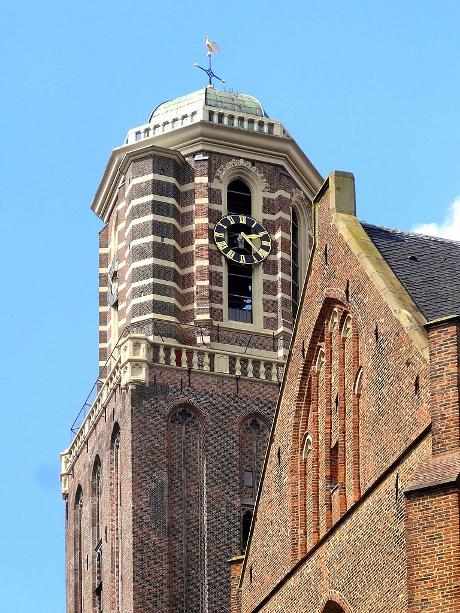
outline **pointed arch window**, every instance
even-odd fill
[[[196,579],[205,575],[206,521],[207,474],[205,452],[203,444],[203,425],[201,417],[191,405],[182,403],[172,409],[168,423],[168,451],[167,455],[168,475],[168,506],[171,510],[167,525],[167,531],[171,537],[169,543],[169,562],[170,566],[169,585],[170,611],[202,611],[205,594],[204,582]],[[196,508],[203,510],[196,514]]]
[[[82,533],[83,496],[83,490],[79,485],[76,492],[74,507],[74,607],[75,613],[82,613],[83,609],[83,593],[82,589],[83,567]]]
[[[120,430],[117,423],[113,430],[111,442],[111,464],[110,469],[111,477],[110,481],[111,491],[110,490],[111,501],[110,505],[111,513],[112,559],[113,595],[114,609],[115,613],[121,613],[121,598],[122,578],[120,553],[121,547],[121,493],[120,470]]]
[[[236,263],[229,260],[227,261],[228,283],[228,318],[231,320],[246,323],[253,323],[253,274],[251,266]],[[251,191],[248,185],[240,179],[236,179],[229,184],[227,190],[227,210],[229,214],[234,214],[251,216],[252,210],[252,202]],[[228,237],[228,244],[233,248],[233,242],[237,246],[238,229],[238,225],[235,225],[233,234]]]
[[[337,603],[334,601],[332,601],[331,600],[327,602],[325,607],[324,608],[322,613],[345,613],[344,609]]]
[[[265,452],[268,439],[268,428],[264,420],[258,416],[252,416],[243,423],[240,430],[240,480],[241,514],[240,532],[241,540],[241,551],[245,551],[249,535],[255,501],[262,471]]]
[[[102,613],[102,543],[101,520],[102,490],[102,470],[100,458],[97,455],[93,465],[92,480],[92,529],[93,551],[93,570],[94,592],[94,609],[96,613]]]

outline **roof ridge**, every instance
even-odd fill
[[[431,235],[415,232],[411,232],[388,227],[375,224],[368,223],[360,220],[360,222],[363,227],[367,227],[374,228],[401,235],[416,238],[422,238],[439,242],[451,243],[455,245],[460,245],[460,240],[449,239],[437,236]]]

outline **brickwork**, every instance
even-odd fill
[[[418,495],[412,493],[408,495],[406,505],[406,526],[408,581],[408,613],[434,612],[457,613],[460,609],[460,555],[459,488],[456,484],[447,488],[435,488]]]
[[[192,375],[190,385],[184,379],[181,384],[178,371],[156,369],[153,375],[155,382],[151,387],[137,390],[133,413],[133,432],[140,432],[133,456],[133,475],[140,488],[135,497],[137,503],[134,510],[135,568],[135,602],[137,611],[180,610],[185,597],[184,579],[187,579],[187,610],[205,610],[202,603],[206,600],[210,611],[226,611],[229,607],[229,591],[226,561],[232,552],[240,552],[240,508],[241,502],[238,479],[234,477],[239,474],[239,424],[244,415],[258,414],[270,421],[278,389],[274,385],[240,382],[236,396],[236,380]],[[152,512],[149,506],[149,493],[160,482],[165,492],[169,489],[169,495],[164,497],[162,507],[170,538],[150,529],[148,518]],[[182,407],[191,411],[197,429],[185,441],[187,451],[185,465],[181,463],[180,428],[175,415]],[[186,501],[181,499],[181,488],[186,488]],[[206,555],[204,538],[210,543]],[[180,474],[185,474],[186,484],[181,482]],[[169,597],[169,609],[161,608],[166,606]]]
[[[103,610],[118,612],[114,605],[116,598],[119,575],[122,583],[122,607],[118,610],[129,613],[133,612],[132,581],[132,556],[128,555],[132,548],[132,469],[131,412],[127,410],[130,405],[130,392],[123,392],[117,389],[95,429],[77,460],[69,479],[68,510],[66,514],[66,554],[67,576],[73,579],[67,582],[67,613],[88,613],[94,611],[95,567],[96,562],[93,526],[93,516],[92,479],[95,459],[99,456],[101,464],[101,514],[100,521],[102,541],[102,596]],[[113,477],[112,438],[114,431],[119,428],[120,434],[120,503],[118,520],[114,517],[113,494]],[[76,505],[78,491],[82,491],[81,520],[81,557],[82,561],[81,578],[82,593],[81,598],[82,606],[81,611],[77,606],[79,587],[79,582],[75,580],[76,549],[75,540],[78,531]],[[116,561],[114,522],[119,521],[122,528],[123,538],[120,543],[119,559],[123,559],[123,567],[118,575],[114,567]]]
[[[456,317],[435,322],[428,325],[431,348],[430,356],[431,364],[430,374],[431,382],[431,408],[433,415],[433,453],[439,453],[451,451],[460,448],[460,318]]]
[[[211,145],[199,143],[185,154],[154,146],[140,147],[138,153],[130,144],[118,170],[102,181],[96,200],[103,193],[104,204],[96,209],[106,224],[100,235],[100,365],[113,355],[101,374],[101,380],[119,373],[121,383],[102,400],[103,412],[83,426],[76,438],[78,446],[65,475],[69,509],[66,531],[67,547],[68,613],[87,613],[101,609],[115,613],[229,613],[231,603],[227,561],[242,552],[245,546],[279,388],[276,360],[285,359],[293,329],[291,294],[291,210],[294,204],[310,219],[311,198],[321,179],[305,157],[300,160],[307,170],[308,180],[299,171],[297,158],[290,172],[279,164],[279,151],[271,153]],[[214,244],[213,228],[226,212],[227,184],[237,178],[244,180],[251,190],[253,216],[265,226],[272,238],[272,251],[265,261],[253,269],[254,322],[248,325],[229,318],[227,299],[227,261]],[[124,364],[123,341],[131,332],[148,336],[148,384],[126,383],[132,363]],[[311,225],[301,222],[304,275],[312,243]],[[291,139],[283,137],[291,155],[299,153]],[[146,364],[135,364],[138,374]]]
[[[403,489],[417,463],[430,449],[429,437],[425,436],[413,451],[400,461],[397,468],[387,473],[381,482],[369,489],[350,515],[346,515],[319,541],[302,563],[293,566],[290,574],[274,587],[266,573],[266,566],[260,558],[249,557],[248,563],[252,565],[252,585],[248,576],[249,565],[245,573],[242,597],[243,601],[242,611],[261,611],[268,613],[305,612],[322,613],[328,599],[341,604],[344,610],[351,613],[365,613],[382,610],[389,613],[401,613],[407,610],[405,531]],[[262,603],[261,593],[269,597]]]
[[[241,381],[237,385],[235,378],[191,373],[190,385],[179,369],[154,367],[151,373],[151,384],[129,393],[118,393],[110,404],[73,468],[69,493],[69,505],[73,505],[78,485],[83,489],[82,517],[83,591],[84,612],[92,610],[95,582],[94,506],[91,494],[95,457],[101,458],[102,484],[100,525],[102,536],[102,594],[104,607],[114,606],[117,593],[118,564],[121,564],[123,612],[179,611],[185,602],[188,610],[205,610],[205,602],[209,611],[228,611],[230,598],[226,561],[231,553],[241,551],[241,508],[243,494],[240,477],[247,466],[245,448],[241,436],[241,426],[255,417],[269,425],[278,392],[277,386],[270,383]],[[120,426],[120,482],[122,486],[119,536],[115,533],[118,519],[114,515],[113,430]],[[73,576],[75,524],[70,514],[67,523],[68,575]],[[74,583],[69,582],[68,611],[73,613]],[[182,409],[190,413],[191,426],[184,426],[181,421]],[[265,444],[259,449],[258,464],[260,470]],[[120,559],[115,551],[121,546]]]
[[[206,323],[223,328],[227,327],[225,308],[226,260],[214,245],[212,234],[213,226],[225,213],[226,168],[230,168],[233,176],[243,173],[243,179],[250,178],[258,188],[253,194],[254,215],[263,223],[272,237],[272,254],[260,265],[261,287],[255,298],[254,310],[261,313],[259,336],[265,329],[276,334],[276,351],[287,351],[292,328],[290,240],[291,208],[294,195],[299,193],[296,182],[284,171],[272,164],[241,158],[235,166],[233,157],[219,153],[197,151],[182,164],[164,155],[143,157],[133,161],[116,196],[116,203],[100,246],[106,250],[106,270],[116,253],[118,261],[117,277],[119,292],[117,317],[119,333],[127,326],[131,330],[144,331],[150,327],[152,318],[184,325],[200,326]],[[113,319],[115,312],[107,307],[101,314],[101,342],[107,345],[106,358],[115,344]],[[303,223],[302,235],[307,255],[312,243],[309,228]],[[110,280],[101,273],[101,301],[105,298],[105,288],[110,286]],[[235,333],[221,329],[219,333],[227,343]],[[260,339],[263,348],[273,350],[271,339]],[[310,205],[306,197],[300,204],[306,210]],[[242,345],[242,336],[234,344]]]
[[[348,611],[358,613],[380,610],[395,612],[459,610],[460,553],[459,538],[459,492],[460,452],[458,442],[458,319],[429,324],[430,363],[422,347],[423,329],[405,329],[395,307],[386,301],[379,285],[373,281],[371,266],[390,276],[372,251],[373,260],[363,266],[364,232],[352,245],[348,219],[353,215],[353,201],[340,209],[336,203],[349,186],[334,187],[342,180],[340,172],[320,194],[316,206],[317,240],[298,324],[267,458],[249,547],[244,564],[239,593],[232,594],[236,602],[241,602],[240,612]]]

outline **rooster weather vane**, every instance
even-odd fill
[[[220,52],[219,45],[215,42],[211,41],[207,34],[205,37],[205,44],[207,48],[207,55],[209,59],[209,65],[207,69],[204,68],[198,64],[194,62],[194,67],[200,69],[208,75],[209,83],[210,87],[213,85],[212,80],[214,78],[219,80],[220,82],[225,83],[225,80],[221,78],[214,73],[212,69],[212,54]]]

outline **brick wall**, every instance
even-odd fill
[[[343,610],[365,612],[382,609],[399,613],[406,609],[406,556],[404,532],[404,500],[402,492],[417,464],[430,453],[431,440],[427,433],[430,426],[430,374],[427,359],[371,279],[338,227],[342,216],[352,214],[353,202],[349,204],[349,212],[333,210],[336,194],[325,188],[316,205],[317,240],[303,306],[284,384],[282,400],[269,450],[253,532],[242,581],[242,611],[304,611],[322,611],[329,592],[336,595],[336,602],[350,603]],[[303,445],[308,434],[312,439],[306,463],[302,457]]]
[[[101,462],[102,598],[103,610],[143,613],[162,611],[228,612],[231,604],[227,560],[242,552],[241,512],[252,509],[260,477],[267,439],[279,390],[277,383],[231,376],[206,374],[173,367],[153,365],[148,386],[126,391],[117,390],[72,467],[68,503],[72,512],[78,485],[82,487],[82,561],[83,613],[95,610],[96,562],[91,475],[97,455]],[[118,336],[124,329],[197,347],[204,341],[217,348],[274,358],[287,351],[292,332],[290,215],[293,199],[301,197],[299,206],[309,209],[309,198],[302,195],[295,180],[280,166],[256,160],[197,150],[183,160],[162,153],[135,158],[114,190],[114,209],[100,236],[100,357],[102,365],[114,348]],[[258,267],[260,291],[254,293],[255,308],[261,313],[259,328],[225,321],[224,304],[226,261],[213,242],[213,226],[224,214],[224,186],[231,173],[258,186],[254,214],[272,235],[273,248],[269,257]],[[67,531],[68,613],[79,613],[74,606],[75,513],[69,512]],[[114,427],[120,427],[120,499],[114,508],[115,485],[113,445]],[[119,299],[113,308],[108,303],[109,289],[116,281]],[[304,224],[304,273],[311,242]],[[116,258],[118,263],[115,277],[107,271]]]
[[[150,374],[151,384],[128,393],[117,391],[76,462],[70,480],[68,503],[72,512],[78,485],[83,488],[83,515],[82,532],[84,612],[93,611],[95,563],[92,520],[91,479],[96,456],[100,456],[102,472],[101,531],[103,536],[102,551],[102,594],[104,610],[115,610],[117,575],[115,564],[115,545],[111,441],[116,423],[120,426],[121,542],[122,611],[144,612],[194,610],[229,611],[230,599],[227,560],[241,551],[241,520],[242,497],[241,480],[244,458],[241,454],[241,426],[249,418],[256,416],[270,424],[279,387],[273,383],[242,380],[237,384],[234,377],[191,373],[190,383],[180,368],[153,366]],[[68,613],[74,613],[74,515],[70,511],[67,526]],[[191,412],[193,418],[184,438],[179,414],[182,409]]]
[[[101,237],[101,248],[105,249],[102,268],[108,267],[114,253],[118,256],[118,281],[119,291],[118,310],[119,332],[127,326],[139,332],[152,333],[152,318],[178,324],[174,339],[180,334],[180,325],[205,325],[209,320],[225,329],[224,301],[226,260],[213,243],[213,226],[224,214],[226,175],[229,171],[246,179],[245,174],[258,185],[258,196],[253,198],[254,214],[272,235],[272,253],[258,268],[262,278],[260,293],[254,295],[255,309],[262,312],[258,343],[261,349],[273,350],[272,333],[276,332],[276,350],[287,350],[293,325],[291,303],[291,262],[290,223],[292,200],[300,191],[295,181],[278,165],[242,158],[237,160],[227,155],[210,152],[198,152],[203,159],[195,159],[195,154],[187,157],[184,165],[164,155],[143,157],[133,161],[116,193],[116,202],[105,233]],[[101,313],[101,343],[108,343],[108,349],[101,354],[106,357],[115,343],[110,339],[112,310],[107,307],[107,288],[110,284],[106,274],[101,273],[101,305],[106,307]],[[302,239],[306,255],[312,243],[306,223],[302,223]],[[221,341],[234,343],[235,331],[220,329]],[[309,200],[307,196],[301,203],[308,217]],[[245,341],[240,337],[235,344],[244,345]],[[302,267],[305,274],[307,255]]]
[[[408,579],[407,589],[408,593],[408,612],[413,613],[429,613],[434,612],[455,613],[460,610],[460,553],[459,490],[458,483],[449,487],[439,488],[434,487],[422,492],[412,492],[408,494],[406,506],[406,528]]]

